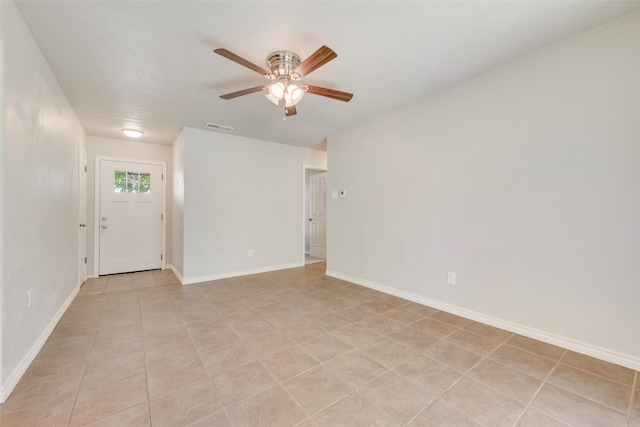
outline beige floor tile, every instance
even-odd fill
[[[276,328],[282,328],[291,325],[305,322],[307,319],[300,314],[293,311],[288,312],[280,313],[265,315],[263,316],[266,321],[270,324]]]
[[[152,398],[150,402],[150,407],[152,426],[156,427],[173,426],[184,426],[202,419],[222,409],[222,403],[215,388],[209,378],[182,388],[170,392],[157,398]]]
[[[314,425],[318,427],[333,427],[338,426],[361,427],[369,427],[373,426],[384,427],[395,427],[398,425],[397,421],[377,406],[373,404],[366,399],[359,393],[353,393],[337,402],[333,405],[317,414],[313,419]]]
[[[553,417],[572,425],[600,427],[601,426],[614,427],[626,425],[627,417],[626,415],[613,409],[595,402],[591,400],[550,384],[545,384],[542,389],[533,402],[532,407]]]
[[[633,370],[588,356],[576,353],[572,351],[567,351],[562,358],[560,362],[562,363],[618,383],[631,387],[633,385],[635,372]]]
[[[141,427],[150,426],[149,406],[146,402],[145,403],[138,405],[88,424],[87,427],[111,427],[115,426],[122,427]]]
[[[68,426],[87,422],[95,426],[163,426],[223,426],[242,425],[294,425],[298,427],[378,425],[445,426],[580,426],[584,425],[640,427],[640,378],[637,372],[357,285],[324,276],[325,263],[293,269],[182,286],[170,270],[127,274],[88,280],[6,402],[0,406],[0,426]]]
[[[200,354],[200,359],[207,373],[211,376],[215,376],[220,374],[256,361],[254,353],[243,343],[239,343]]]
[[[360,347],[358,349],[371,358],[387,368],[391,369],[398,365],[410,357],[412,353],[404,346],[384,337],[370,342]]]
[[[295,342],[279,331],[271,332],[245,341],[245,345],[255,354],[258,359],[260,359],[291,347],[295,345]]]
[[[233,427],[229,418],[226,411],[223,409],[208,416],[202,419],[188,425],[187,427]]]
[[[481,360],[481,356],[478,355],[446,341],[440,340],[430,345],[420,353],[455,370],[461,372],[465,372],[469,370]]]
[[[537,355],[543,357],[556,361],[560,359],[566,350],[559,347],[548,344],[519,335],[514,335],[506,341],[507,344],[524,350]]]
[[[225,406],[229,406],[237,403],[247,398],[270,388],[278,382],[260,362],[254,362],[232,370],[223,373],[213,377],[213,381]]]
[[[476,421],[455,405],[444,400],[440,399],[417,416],[408,426],[413,427],[441,427],[445,426],[468,427],[483,427],[484,425]]]
[[[48,399],[44,398],[39,400],[34,400],[30,406],[12,407],[10,402],[0,405],[0,426],[4,427],[49,426],[54,427],[61,426],[67,426],[76,395],[75,391],[64,395],[55,397]]]
[[[300,345],[308,352],[317,359],[324,362],[352,350],[353,347],[350,346],[331,334],[327,334],[303,343]]]
[[[401,323],[407,325],[415,322],[425,317],[422,315],[413,311],[408,310],[403,307],[400,307],[384,313],[384,317],[385,316],[390,319]]]
[[[145,373],[144,355],[144,351],[137,351],[123,356],[106,358],[102,355],[94,359],[90,358],[89,362],[85,369],[81,385],[81,389],[86,389],[104,386],[113,382]]]
[[[78,393],[69,424],[71,426],[80,426],[119,412],[147,401],[147,393],[145,375],[143,374],[116,381],[101,387],[86,388],[81,388]]]
[[[351,324],[351,325],[332,331],[332,334],[347,344],[353,347],[357,347],[379,338],[381,335],[359,324]]]
[[[477,322],[472,322],[464,326],[463,330],[464,329],[477,334],[502,343],[511,337],[513,333],[497,328]]]
[[[402,323],[388,318],[384,314],[380,315],[375,314],[375,315],[366,318],[358,322],[358,324],[382,335],[388,334],[404,326]]]
[[[430,335],[424,333],[416,329],[406,326],[400,328],[385,336],[388,338],[402,345],[406,348],[413,352],[418,352],[422,351],[431,345],[435,343],[438,339]]]
[[[430,317],[427,317],[411,324],[410,326],[422,332],[430,335],[437,338],[442,338],[452,333],[458,329],[458,328],[454,326],[434,319]]]
[[[323,365],[332,372],[339,378],[354,388],[357,389],[372,381],[389,370],[360,351],[355,350],[334,358]]]
[[[509,367],[489,359],[485,359],[469,372],[469,377],[481,382],[493,388],[526,404],[529,403],[542,384],[541,380],[526,374],[523,372]]]
[[[513,426],[525,409],[525,404],[518,401],[472,379],[463,378],[446,393],[443,395],[442,399],[477,422],[484,425],[499,426]]]
[[[184,358],[197,355],[198,353],[194,344],[190,338],[183,338],[151,348],[145,348],[145,363],[148,370],[161,369],[168,364],[172,364],[172,360]]]
[[[341,314],[341,315],[356,322],[360,321],[368,317],[375,315],[372,311],[366,309],[366,308],[359,306],[353,306],[355,307],[350,307],[342,310],[337,313]]]
[[[82,372],[74,370],[61,370],[54,373],[40,377],[23,378],[16,386],[12,393],[0,407],[0,413],[4,415],[16,412],[25,409],[37,406],[46,406],[51,405],[70,396],[74,397],[78,390],[80,384]]]
[[[353,391],[351,387],[339,379],[322,365],[317,367],[289,380],[283,384],[285,388],[303,409],[308,416],[312,415],[334,403]]]
[[[329,332],[334,330],[348,326],[354,323],[353,321],[337,313],[332,313],[313,319],[311,322]]]
[[[429,317],[434,319],[454,326],[458,328],[462,328],[468,325],[473,322],[469,319],[464,318],[453,314],[442,311],[440,311]]]
[[[631,388],[565,365],[559,364],[553,371],[548,379],[548,383],[550,383],[588,398],[622,412],[626,412],[628,408],[631,394]]]
[[[462,374],[453,370],[450,368],[427,357],[419,355],[414,355],[394,368],[393,372],[407,379],[412,382],[425,386],[435,392],[442,393],[452,386],[455,382],[459,380]]]
[[[438,312],[438,310],[424,305],[413,302],[409,302],[409,303],[404,305],[402,308],[409,311],[422,315],[424,317],[428,317]]]
[[[318,326],[308,322],[302,323],[293,325],[282,328],[281,327],[281,331],[288,336],[297,343],[301,343],[326,334],[326,331]]]
[[[556,363],[550,360],[511,346],[504,344],[487,357],[491,359],[524,372],[540,379],[545,379]]]
[[[305,413],[300,407],[281,386],[276,386],[227,409],[227,411],[235,427],[276,427],[280,426],[284,427],[293,426],[303,421],[306,417]]]
[[[155,398],[174,390],[202,380],[207,378],[208,376],[198,356],[193,356],[182,359],[175,359],[158,370],[147,370],[147,381],[148,393],[150,398]]]
[[[400,425],[406,424],[419,414],[428,406],[434,402],[438,397],[439,393],[431,390],[425,386],[419,386],[403,377],[393,372],[389,372],[361,388],[359,391],[365,399],[381,409],[395,420]]]
[[[381,314],[397,308],[397,304],[380,300],[376,299],[369,302],[358,305],[364,308],[377,314]]]
[[[318,365],[319,361],[311,355],[300,346],[295,346],[274,354],[263,359],[263,363],[276,378],[280,381],[284,381]]]
[[[483,336],[467,331],[463,329],[459,329],[451,334],[444,338],[444,340],[452,343],[481,356],[485,356],[497,348],[501,343]]]
[[[631,416],[640,420],[640,389],[636,389],[634,392],[633,402],[632,400],[631,405],[631,411],[630,409]]]
[[[519,427],[566,427],[570,425],[532,408],[530,408],[521,418],[517,425]]]

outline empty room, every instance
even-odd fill
[[[0,5],[0,426],[28,426],[591,426],[640,427],[640,1],[6,1]]]

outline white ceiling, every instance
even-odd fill
[[[640,2],[596,1],[305,1],[287,2],[261,1],[63,1],[16,1],[18,7],[68,97],[87,134],[122,139],[121,128],[138,128],[144,131],[141,141],[160,144],[171,144],[183,126],[202,128],[207,121],[234,128],[235,135],[322,149],[326,137],[352,123],[411,100],[443,90],[456,83],[536,49],[546,46],[640,8]],[[265,77],[211,52],[221,46],[267,69],[266,56],[276,50],[292,50],[305,59],[323,44],[332,48],[339,56],[301,81],[356,94],[349,104],[308,93],[297,107],[298,115],[283,120],[283,111],[268,101],[261,92],[226,101],[218,95],[264,84]]]

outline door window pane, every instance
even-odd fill
[[[148,194],[151,192],[150,173],[143,173],[127,171],[116,170],[114,177],[114,192],[121,193],[125,192],[130,193],[137,193]]]

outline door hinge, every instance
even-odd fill
[[[164,174],[161,174],[161,178],[163,181],[164,177]]]
[[[84,171],[87,172],[87,165],[84,166]]]
[[[163,254],[161,254],[161,260],[163,260]]]
[[[84,264],[87,264],[87,257],[85,257],[84,260]]]
[[[161,220],[163,220],[163,214],[161,214]]]

